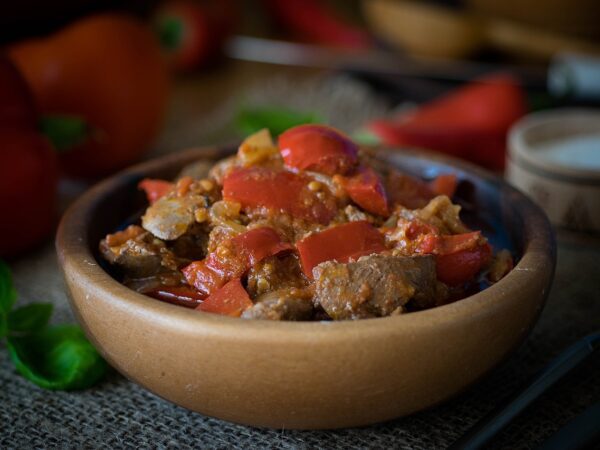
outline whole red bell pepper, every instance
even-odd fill
[[[156,37],[143,21],[129,15],[117,13],[103,13],[84,17],[70,24],[50,36],[31,39],[9,45],[7,53],[23,75],[31,89],[37,106],[44,117],[48,136],[53,132],[53,143],[56,148],[62,150],[59,157],[62,169],[71,175],[84,178],[92,178],[110,173],[131,163],[147,150],[160,131],[168,99],[169,79],[165,63]],[[67,140],[62,134],[65,130],[69,131]]]
[[[367,127],[388,146],[408,146],[426,148],[469,160],[493,170],[500,170],[504,169],[506,134],[511,125],[524,115],[527,111],[524,93],[517,80],[507,75],[497,75],[480,79],[456,90],[441,98],[421,106],[414,111],[389,120],[376,120]]]
[[[235,237],[221,244],[218,250],[208,255],[204,260],[193,262],[181,270],[187,282],[205,296],[210,295],[227,282],[232,279],[240,277],[254,265],[265,258],[293,248],[291,244],[282,241],[276,231],[268,227],[262,227],[250,230]]]
[[[49,235],[55,223],[57,181],[58,173],[56,156],[48,140],[38,132],[37,114],[31,94],[25,81],[12,63],[0,54],[0,206],[2,210],[0,222],[0,257],[9,257],[14,256],[36,245]]]
[[[154,24],[158,34],[161,45],[171,67],[176,71],[185,72],[208,65],[216,60],[226,40],[233,31],[239,15],[236,2],[229,0],[169,0],[161,3],[154,15]]]
[[[243,207],[258,208],[263,207],[280,212],[286,212],[296,217],[319,223],[328,224],[337,212],[337,206],[334,199],[320,199],[317,194],[309,189],[310,178],[301,174],[261,167],[250,167],[242,169],[235,170],[226,176],[223,183],[223,199],[241,203]]]
[[[319,233],[312,234],[296,243],[300,258],[303,271],[308,278],[313,278],[312,272],[313,268],[322,262],[333,260],[344,263],[352,259],[357,259],[361,256],[379,253],[386,250],[383,234],[379,232],[376,228],[366,221],[356,221],[347,223],[329,228]]]

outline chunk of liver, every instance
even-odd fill
[[[321,306],[332,319],[339,320],[387,316],[393,313],[402,311],[402,307],[412,300],[418,303],[429,303],[435,301],[437,283],[434,257],[430,256],[405,257],[401,256],[372,255],[360,258],[359,261],[342,264],[332,261],[322,263],[313,269],[315,284],[315,303]]]

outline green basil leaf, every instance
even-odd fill
[[[10,356],[17,369],[24,377],[43,388],[55,390],[69,390],[84,389],[93,385],[103,377],[107,368],[106,363],[87,339],[79,327],[72,325],[62,325],[47,328],[35,333],[21,337],[9,337],[7,341]]]
[[[11,272],[9,267],[4,261],[0,260],[0,314],[8,314],[12,307],[16,299],[16,292],[13,285]]]
[[[235,121],[238,128],[243,134],[251,134],[267,127],[273,136],[277,136],[289,128],[306,123],[316,123],[323,122],[318,114],[310,112],[302,112],[276,107],[260,107],[252,108],[242,107],[237,113]]]
[[[27,305],[11,311],[8,315],[8,327],[9,331],[22,333],[38,331],[47,325],[53,310],[53,305],[46,303],[36,303]]]

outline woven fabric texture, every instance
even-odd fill
[[[327,431],[265,430],[236,425],[191,412],[162,400],[113,372],[100,385],[82,392],[49,392],[38,388],[15,373],[4,346],[0,347],[0,449],[56,448],[80,449],[89,448],[299,448],[377,448],[430,449],[445,448],[509,394],[522,385],[565,346],[600,326],[600,300],[597,281],[600,277],[600,250],[561,242],[556,277],[547,305],[530,337],[508,360],[477,384],[459,396],[438,407],[398,420],[363,428]],[[600,398],[600,358],[596,354],[548,392],[498,436],[490,448],[517,449],[535,448],[571,419]],[[56,307],[55,321],[60,322],[72,320],[52,247],[37,255],[13,266],[21,302],[34,301],[51,301]]]

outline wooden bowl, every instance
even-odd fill
[[[82,196],[63,217],[56,243],[61,266],[71,295],[71,303],[81,325],[104,357],[123,375],[165,399],[195,411],[229,421],[261,427],[309,429],[335,428],[365,425],[403,416],[443,401],[466,388],[505,358],[526,336],[541,311],[551,283],[555,262],[554,237],[545,215],[532,202],[498,178],[466,164],[421,153],[382,151],[378,153],[388,164],[428,177],[440,172],[454,172],[463,180],[458,190],[468,203],[478,209],[478,215],[466,213],[465,218],[483,229],[495,246],[511,247],[518,258],[516,266],[503,280],[478,294],[439,308],[392,317],[338,322],[276,322],[230,318],[191,310],[154,300],[126,288],[102,268],[97,250],[99,240],[126,220],[144,202],[135,185],[143,176],[173,178],[182,166],[199,158],[223,157],[228,150],[190,150],[136,166],[97,185]]]
[[[471,55],[482,48],[485,44],[484,28],[481,22],[467,13],[455,10],[445,6],[429,2],[400,0],[363,0],[361,4],[368,24],[373,33],[388,44],[414,55],[429,57],[452,58],[463,58]]]

